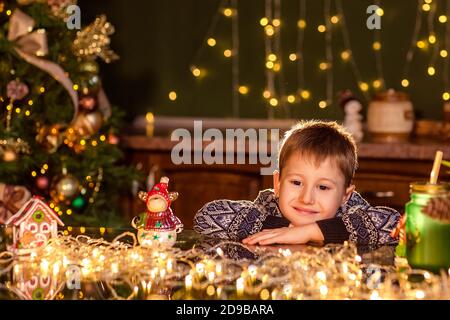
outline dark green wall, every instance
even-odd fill
[[[231,47],[231,22],[223,17],[219,22],[215,36],[219,44],[213,48],[207,47],[200,59],[194,63],[208,69],[208,76],[200,80],[194,79],[189,69],[195,52],[201,44],[209,23],[218,5],[220,0],[132,0],[81,0],[82,24],[88,23],[98,14],[105,12],[116,28],[116,33],[113,37],[112,48],[121,56],[121,60],[111,65],[101,65],[106,90],[112,102],[126,108],[129,120],[136,115],[151,111],[158,115],[230,117],[232,113],[231,100],[231,62],[222,55],[223,49]],[[239,4],[240,14],[240,38],[241,44],[240,69],[241,83],[249,85],[250,93],[240,98],[241,117],[266,117],[266,104],[261,94],[264,87],[264,58],[263,33],[259,21],[264,15],[264,0],[240,0]],[[295,117],[342,119],[342,113],[335,99],[335,105],[324,109],[318,109],[317,102],[325,97],[325,73],[318,71],[318,63],[325,58],[325,45],[324,36],[316,31],[317,25],[323,23],[323,1],[307,0],[307,25],[305,37],[305,72],[306,86],[311,89],[312,101],[293,106],[292,112]],[[407,49],[411,39],[415,18],[416,0],[386,0],[381,2],[385,14],[382,18],[382,46],[383,69],[387,86],[399,89]],[[418,118],[441,119],[443,86],[442,75],[442,58],[438,58],[437,73],[435,77],[429,77],[426,72],[431,53],[426,51],[417,51],[411,69],[410,86],[406,91],[411,95]],[[357,0],[343,0],[345,12],[355,59],[364,80],[370,82],[376,79],[375,59],[372,48],[373,32],[366,28],[366,8],[375,1]],[[288,53],[295,51],[299,0],[283,0],[282,5],[282,42],[286,87],[288,92],[294,92],[297,85],[295,64],[286,60]],[[344,49],[340,28],[333,32],[335,92],[348,88],[360,94],[348,63],[343,63],[338,55]],[[175,89],[179,98],[174,102],[169,101],[167,93]],[[421,37],[427,37],[425,14]],[[442,35],[443,25],[436,22],[437,35]],[[445,9],[445,1],[439,0],[440,11]]]

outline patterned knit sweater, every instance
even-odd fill
[[[198,211],[194,219],[194,231],[211,237],[239,241],[264,229],[287,227],[289,222],[281,213],[273,189],[267,189],[260,192],[257,198],[253,201],[239,200],[218,200],[207,203]],[[360,245],[393,245],[399,241],[390,237],[390,232],[397,224],[401,215],[394,209],[382,206],[373,207],[356,192],[353,192],[349,200],[339,208],[334,218],[317,221],[326,243],[341,243],[347,240]]]

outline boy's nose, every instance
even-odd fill
[[[313,190],[310,189],[305,187],[300,193],[300,194],[299,198],[302,203],[307,204],[312,204],[314,203]]]

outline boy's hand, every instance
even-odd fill
[[[264,245],[275,244],[304,244],[310,241],[323,241],[324,239],[321,231],[317,224],[311,224],[300,226],[293,226],[281,228],[273,229],[267,229],[246,238],[241,241],[245,244],[253,245],[256,244]]]

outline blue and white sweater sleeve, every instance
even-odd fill
[[[266,228],[286,227],[290,222],[284,218],[279,209],[277,201],[271,189],[261,191],[255,201],[216,200],[205,204],[197,213],[194,218],[194,231],[211,237],[239,241]],[[381,245],[398,243],[396,239],[391,238],[390,233],[397,224],[401,216],[396,210],[386,207],[372,207],[355,191],[347,203],[340,207],[335,218],[324,220],[317,222],[326,242],[342,242],[346,240],[362,245]]]

